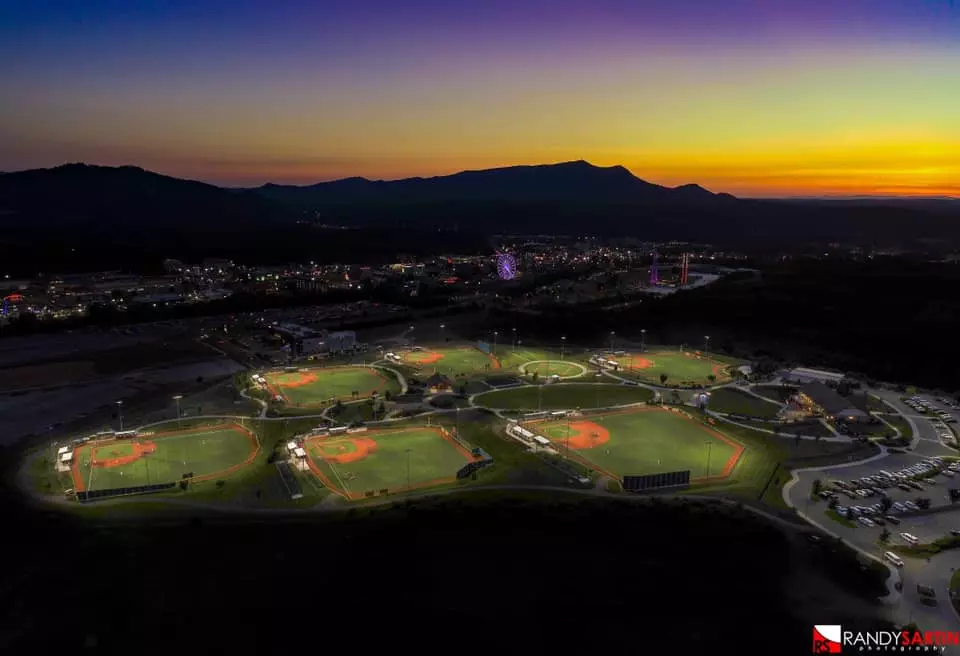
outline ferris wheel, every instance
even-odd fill
[[[504,280],[511,280],[515,278],[517,274],[517,265],[515,257],[511,254],[507,253],[500,253],[497,257],[497,271],[500,278]]]

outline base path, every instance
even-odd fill
[[[100,460],[96,458],[96,452],[94,452],[91,462],[91,466],[108,468],[117,467],[129,464],[137,460],[143,456],[157,451],[155,442],[134,442],[129,445],[132,447],[132,453],[127,455]]]

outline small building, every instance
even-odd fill
[[[830,383],[837,384],[846,378],[844,374],[806,368],[796,368],[783,373],[782,378],[791,382],[801,383],[799,384],[818,382],[823,384]]]
[[[436,393],[445,392],[452,390],[453,386],[452,380],[436,371],[424,383],[430,393]]]

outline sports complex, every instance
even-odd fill
[[[745,449],[742,443],[703,423],[682,411],[651,406],[596,413],[585,416],[578,413],[565,413],[561,416],[521,421],[517,424],[531,434],[535,443],[545,446],[548,442],[554,451],[613,478],[620,479],[624,476],[655,474],[686,470],[691,471],[691,480],[702,482],[723,480],[733,472]]]
[[[273,397],[282,399],[289,405],[301,407],[318,407],[339,401],[370,397],[374,393],[383,394],[387,392],[396,393],[400,391],[399,383],[392,373],[374,367],[349,365],[337,367],[326,367],[289,371],[267,372],[263,376],[267,388]]]
[[[456,482],[458,470],[479,459],[463,441],[442,426],[416,426],[390,429],[370,429],[311,437],[304,440],[303,445],[309,469],[331,490],[350,500],[393,492],[436,486]]]
[[[195,482],[228,476],[253,462],[259,450],[257,438],[252,432],[239,424],[226,422],[220,424],[188,428],[183,430],[139,431],[132,435],[116,434],[121,436],[89,440],[71,451],[69,470],[76,492],[115,490],[178,482],[186,477]]]

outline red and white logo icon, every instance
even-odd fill
[[[818,654],[840,654],[842,646],[842,627],[839,625],[815,625],[813,628],[813,653]]]

